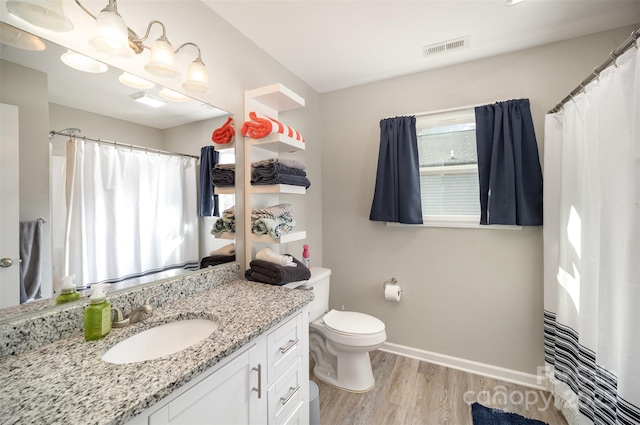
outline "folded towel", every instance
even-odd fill
[[[250,112],[249,116],[252,121],[248,121],[244,123],[241,129],[242,136],[247,136],[254,139],[258,139],[266,137],[270,135],[279,133],[288,137],[304,143],[305,141],[301,134],[292,128],[285,125],[274,119],[267,116],[259,116],[254,112]]]
[[[306,164],[302,161],[293,159],[279,158],[270,158],[265,160],[257,161],[252,163],[252,167],[264,166],[272,163],[285,165],[285,166],[302,170],[306,170]]]
[[[203,257],[200,263],[200,267],[201,269],[218,265],[235,261],[236,258],[235,255],[211,255],[213,256]]]
[[[289,167],[283,164],[277,163],[271,163],[269,164],[252,167],[252,177],[257,176],[271,177],[277,174],[284,174],[300,176],[306,177],[307,173],[303,170],[298,168]]]
[[[231,243],[226,245],[218,249],[210,251],[210,256],[223,255],[235,255],[236,251],[235,243]]]
[[[286,267],[296,267],[295,263],[292,256],[288,255],[283,255],[276,252],[271,248],[267,247],[262,249],[256,253],[256,259],[269,262],[280,265]]]
[[[279,204],[262,208],[257,208],[252,210],[252,218],[274,218],[285,215],[290,215],[293,211],[293,205],[285,203],[283,204]]]
[[[276,285],[283,285],[290,282],[308,280],[311,276],[310,270],[299,261],[293,257],[296,267],[286,267],[265,261],[259,260],[254,260],[250,262],[250,269],[246,270],[245,277],[249,280]]]
[[[229,168],[218,168],[216,165],[211,171],[211,181],[214,187],[226,187],[235,185],[235,169]]]
[[[254,185],[264,185],[285,184],[287,185],[304,187],[307,189],[312,185],[307,177],[293,175],[283,174],[277,174],[271,177],[257,176],[252,175],[251,184]]]
[[[216,144],[227,144],[232,141],[235,134],[235,129],[232,123],[233,119],[232,117],[228,117],[226,122],[220,127],[214,130],[212,134],[212,142]]]
[[[232,218],[236,217],[235,216],[235,205],[233,206],[228,208],[224,210],[223,211],[223,217]]]

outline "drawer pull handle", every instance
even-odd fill
[[[286,405],[294,396],[298,391],[300,388],[300,386],[296,386],[298,387],[290,387],[290,390],[287,396],[279,398],[281,399],[282,405]]]
[[[285,346],[280,348],[280,352],[283,354],[292,349],[299,341],[300,340],[296,338],[295,340],[289,340],[289,343]]]
[[[252,370],[258,372],[258,384],[257,388],[255,387],[252,388],[252,391],[254,391],[258,392],[258,399],[261,399],[261,394],[262,380],[261,375],[262,377],[261,370],[261,364],[258,364],[257,367],[253,367]]]

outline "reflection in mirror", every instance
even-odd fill
[[[230,116],[227,112],[190,98],[183,102],[173,102],[162,98],[159,85],[134,88],[121,82],[123,72],[109,67],[105,73],[91,74],[67,67],[59,58],[68,50],[43,39],[46,48],[37,52],[0,43],[0,101],[3,105],[2,122],[3,132],[0,165],[17,162],[14,193],[5,193],[6,186],[2,185],[1,227],[3,243],[0,258],[15,258],[15,265],[29,256],[18,252],[20,244],[15,240],[15,251],[5,253],[5,235],[12,233],[3,226],[18,226],[18,222],[39,223],[41,237],[31,258],[40,263],[39,286],[24,291],[29,301],[18,308],[4,309],[20,304],[20,276],[18,267],[0,268],[0,317],[53,305],[64,276],[76,273],[76,284],[82,288],[96,282],[120,282],[110,286],[113,290],[170,276],[198,266],[202,258],[234,241],[213,238],[210,232],[217,217],[198,217],[199,169],[197,162],[203,146],[212,146],[212,131],[224,125]],[[175,189],[164,186],[156,190],[169,204],[153,209],[149,190],[142,190],[139,197],[128,196],[131,203],[152,208],[146,212],[127,210],[123,188],[131,189],[131,180],[116,181],[117,169],[100,162],[85,165],[95,178],[100,177],[110,191],[103,196],[102,204],[95,204],[95,194],[78,207],[67,197],[72,188],[79,192],[78,180],[73,184],[69,163],[80,169],[79,149],[122,159],[130,153],[150,162],[132,167],[137,173],[151,164],[155,167],[154,188],[164,179],[168,184],[180,181],[190,194],[177,196]],[[161,263],[150,266],[135,260],[134,245],[147,243],[165,230],[172,236],[150,244]],[[90,210],[95,217],[111,211],[113,223],[91,225],[84,221],[69,227],[67,213],[70,206],[76,211]],[[117,245],[112,236],[118,233],[144,235],[138,242]],[[220,163],[235,163],[233,143],[218,151]],[[114,266],[116,256],[127,258],[130,263],[139,263],[139,269],[123,271]],[[220,212],[234,204],[234,190],[218,197]],[[161,107],[152,108],[135,101],[136,97],[147,97],[164,102]],[[91,268],[118,270],[87,279],[86,269]],[[170,162],[189,171],[169,178]],[[8,146],[3,130],[16,127],[13,144]],[[5,105],[16,112],[15,123],[4,124],[13,115],[4,113]],[[72,252],[83,254],[77,260],[69,260]],[[67,149],[75,149],[74,157],[67,157]],[[164,214],[156,222],[152,219],[159,211]],[[139,225],[134,225],[134,213],[140,216]],[[187,251],[185,258],[176,256],[179,251]],[[7,31],[7,25],[2,23],[3,36]],[[189,239],[191,244],[188,249],[183,246]]]

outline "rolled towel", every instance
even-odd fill
[[[305,141],[301,134],[292,128],[285,125],[274,119],[267,116],[259,116],[254,112],[250,112],[249,116],[252,121],[248,121],[244,123],[241,129],[242,136],[258,139],[266,137],[270,135],[279,133],[288,137],[304,143]]]
[[[232,117],[228,117],[226,122],[220,127],[214,130],[212,134],[212,142],[216,144],[227,144],[232,141],[235,134],[235,129],[233,125],[232,126],[233,119]]]
[[[210,251],[210,256],[223,255],[235,255],[236,251],[236,248],[234,243],[230,243],[218,249]]]
[[[256,253],[256,259],[269,262],[287,267],[296,267],[295,263],[292,256],[288,255],[283,255],[276,252],[272,248],[267,247],[262,249]]]

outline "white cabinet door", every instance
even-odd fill
[[[259,388],[258,366],[257,359],[258,347],[254,346],[153,414],[149,418],[149,425],[170,424],[199,425],[197,424],[242,425],[264,423],[264,415],[260,405],[264,403],[266,395],[266,388]]]

